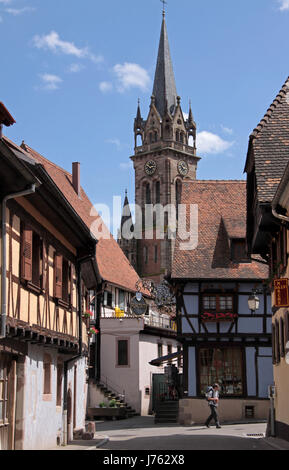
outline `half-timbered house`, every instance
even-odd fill
[[[247,174],[247,240],[250,253],[257,254],[269,263],[270,268],[269,279],[269,285],[272,292],[272,307],[273,313],[272,324],[273,362],[275,393],[273,388],[271,395],[272,409],[270,432],[278,437],[289,440],[289,412],[288,407],[289,373],[288,359],[289,345],[289,315],[288,280],[289,276],[288,259],[288,252],[289,206],[288,202],[289,160],[288,148],[289,118],[289,78],[285,83],[262,119],[250,136],[245,170]]]
[[[41,163],[1,134],[0,145],[0,185],[2,216],[1,245],[1,326],[0,349],[0,449],[48,449],[72,439],[73,431],[83,429],[85,425],[87,388],[86,379],[88,348],[87,326],[83,314],[86,308],[87,291],[97,286],[97,272],[95,264],[95,254],[96,240]],[[0,107],[1,124],[10,124],[1,116],[6,113],[4,107]],[[68,177],[68,184],[73,188],[72,180]]]
[[[208,413],[208,406],[204,397],[207,387],[216,382],[220,383],[221,395],[220,415],[223,421],[250,419],[267,419],[269,404],[267,389],[272,382],[271,350],[271,313],[270,296],[263,281],[268,275],[268,269],[266,265],[248,258],[246,252],[246,181],[184,181],[181,203],[189,207],[193,204],[198,206],[198,233],[194,239],[199,241],[192,250],[185,249],[181,240],[177,240],[171,281],[176,291],[177,301],[178,336],[183,346],[183,395],[179,405],[179,422],[185,424],[204,423]],[[252,291],[258,292],[260,306],[258,310],[253,312],[249,309],[248,298],[252,295]]]

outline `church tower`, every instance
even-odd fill
[[[149,236],[145,236],[145,212],[148,205],[160,205],[164,207],[172,205],[176,208],[181,199],[182,183],[184,178],[196,179],[197,164],[200,159],[196,153],[196,128],[190,104],[188,118],[184,118],[181,106],[181,99],[177,93],[175,80],[169,45],[165,16],[163,11],[163,17],[154,83],[149,112],[146,121],[142,117],[139,102],[134,125],[135,147],[134,154],[131,158],[134,164],[135,176],[135,202],[137,207],[141,207],[141,213],[136,213],[137,240],[136,251],[136,270],[141,278],[149,278],[158,282],[162,280],[164,276],[170,273],[173,259],[174,242],[168,229],[168,215],[165,211],[164,236],[159,236],[157,219],[154,213]]]

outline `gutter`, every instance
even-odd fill
[[[30,188],[17,193],[13,193],[4,197],[2,201],[2,242],[1,246],[2,264],[1,292],[1,322],[0,339],[4,339],[6,336],[6,329],[7,307],[6,280],[7,265],[6,246],[7,248],[6,237],[6,214],[7,202],[12,199],[29,195],[35,193],[36,186],[33,183]]]
[[[68,416],[67,414],[68,410],[68,373],[68,367],[70,363],[83,357],[82,343],[83,345],[82,328],[82,313],[83,315],[82,306],[81,279],[81,265],[86,262],[93,259],[95,256],[87,256],[82,258],[77,259],[77,264],[76,268],[77,276],[77,291],[78,313],[79,336],[78,341],[79,347],[79,351],[77,355],[65,361],[64,362],[64,369],[63,392],[63,440],[62,445],[67,447],[68,441],[68,435],[67,430],[68,424],[67,420]]]
[[[282,222],[286,222],[289,223],[289,217],[284,216],[277,213],[275,204],[272,208],[272,213],[274,217],[282,221]]]

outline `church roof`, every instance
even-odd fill
[[[166,109],[166,101],[167,103],[167,108],[172,114],[176,103],[177,93],[173,68],[171,57],[166,25],[165,16],[163,13],[163,19],[158,54],[157,63],[154,81],[153,93],[155,100],[156,107],[161,117],[164,116]]]
[[[201,180],[199,181],[184,181],[181,203],[188,205],[193,204],[198,206],[198,241],[195,249],[184,249],[185,245],[181,246],[182,241],[177,238],[172,273],[172,279],[199,279],[207,280],[211,279],[234,280],[262,280],[268,277],[268,267],[258,262],[238,262],[232,260],[231,245],[232,239],[246,239],[246,181],[209,181]]]
[[[246,166],[245,170],[247,172],[251,163],[252,168],[255,164],[255,169],[258,197],[259,202],[264,203],[271,203],[275,194],[289,160],[289,77],[264,116],[252,133],[250,139]],[[250,160],[254,157],[254,161]]]

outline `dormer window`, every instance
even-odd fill
[[[239,263],[245,262],[249,262],[249,261],[246,248],[246,243],[245,239],[233,239],[231,242],[231,257],[232,261]]]

